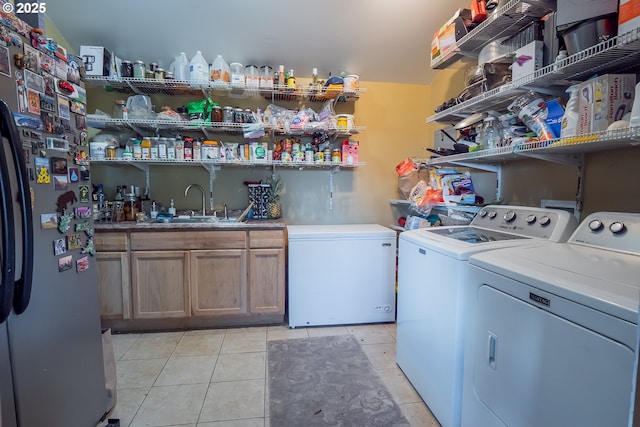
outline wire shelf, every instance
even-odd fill
[[[276,167],[300,169],[308,168],[321,169],[352,169],[364,166],[367,163],[359,162],[350,164],[344,163],[320,162],[269,161],[257,162],[239,159],[231,161],[209,160],[205,159],[195,160],[157,159],[121,159],[123,158],[109,159],[92,159],[91,163],[119,165],[154,165],[197,166],[252,167]]]
[[[415,159],[414,162],[423,163],[430,165],[437,165],[471,163],[488,164],[534,156],[572,155],[591,152],[604,151],[615,149],[640,146],[640,127],[631,127],[614,130],[592,133],[572,137],[555,139],[547,141],[534,141],[515,145],[448,156],[432,157],[426,160]]]
[[[427,118],[426,123],[455,123],[473,113],[506,108],[517,96],[529,90],[537,88],[543,88],[554,91],[559,94],[563,93],[567,86],[583,81],[595,74],[630,72],[636,73],[640,68],[640,27],[622,35],[614,37],[568,57],[556,64],[552,64],[523,77],[463,102]]]
[[[98,87],[104,87],[108,90],[123,92],[153,95],[153,94],[176,95],[197,95],[207,91],[211,96],[240,99],[249,99],[264,98],[269,100],[286,101],[294,101],[307,100],[311,102],[323,102],[332,99],[338,102],[350,102],[357,101],[362,93],[366,92],[366,88],[358,88],[354,92],[328,91],[324,88],[318,89],[313,89],[309,87],[299,87],[294,89],[276,85],[272,88],[234,87],[230,85],[204,81],[200,82],[194,81],[131,78],[117,78],[97,76],[86,76],[87,85]]]
[[[431,69],[443,69],[451,65],[463,56],[477,56],[481,49],[493,40],[514,35],[538,18],[542,17],[553,10],[552,2],[526,2],[519,0],[511,0],[494,12],[490,13],[484,21],[451,46],[439,56],[431,60]]]

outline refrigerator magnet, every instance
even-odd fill
[[[43,76],[44,82],[44,93],[45,95],[53,98],[55,95],[55,81],[54,77],[45,73]]]
[[[39,116],[41,112],[40,107],[40,98],[38,92],[32,89],[27,89],[27,100],[28,112]]]
[[[65,96],[58,95],[57,97],[58,109],[58,114],[61,119],[65,119],[69,120],[70,118],[70,111],[69,102],[68,98],[64,97]]]
[[[49,184],[51,181],[51,177],[49,174],[49,162],[47,158],[39,157],[35,157],[35,168],[37,176],[36,182],[40,184]]]
[[[79,173],[79,169],[77,168],[69,168],[69,178],[70,182],[74,183],[79,181],[80,178]]]
[[[79,219],[90,218],[92,214],[91,208],[89,207],[76,207],[75,210],[75,215],[77,219]]]
[[[90,201],[89,196],[89,186],[87,185],[80,185],[78,190],[79,194],[79,199],[80,203],[87,203]]]
[[[67,246],[68,250],[72,250],[79,249],[82,247],[82,238],[80,233],[74,233],[76,234],[71,234],[67,236]]]
[[[44,94],[40,94],[40,102],[41,110],[49,112],[55,113],[57,100],[52,96],[51,96]],[[47,132],[50,133],[52,132]]]
[[[89,221],[87,220],[88,221],[83,221],[75,224],[75,231],[78,232],[85,231],[89,230],[91,226]]]
[[[53,115],[48,112],[44,111],[41,113],[41,117],[43,124],[43,130],[48,133],[53,133],[54,131],[54,124]]]
[[[68,178],[65,174],[64,176],[58,175],[54,175],[53,177],[54,185],[54,189],[57,191],[63,191],[68,189]]]
[[[92,256],[94,256],[96,252],[93,240],[92,238],[88,238],[87,242],[85,247],[81,249],[81,253],[84,254],[89,254]]]
[[[24,69],[24,78],[27,89],[30,89],[40,93],[44,93],[45,87],[44,79],[41,75],[27,69]]]
[[[0,74],[2,74],[8,77],[11,77],[10,59],[8,47],[1,47],[0,50]]]
[[[56,174],[65,175],[68,173],[67,162],[66,158],[52,157],[51,158],[51,168],[53,173]]]
[[[88,256],[84,256],[76,261],[76,269],[78,273],[85,271],[89,268],[89,260]]]
[[[73,218],[73,214],[64,214],[64,213],[60,216],[59,220],[58,229],[63,234],[69,231],[71,226],[71,222]],[[68,243],[67,246],[70,250],[69,245],[69,244]]]
[[[57,201],[56,203],[57,207],[56,211],[61,214],[69,207],[68,205],[78,201],[76,195],[73,191],[69,190],[58,197]]]
[[[57,228],[58,224],[58,217],[56,212],[52,213],[41,214],[40,217],[41,228],[44,229],[53,229]]]
[[[66,238],[60,238],[53,241],[54,249],[54,255],[58,256],[63,254],[67,252],[66,242]]]
[[[58,259],[58,266],[59,272],[62,272],[71,269],[73,265],[73,260],[72,255],[69,255]]]

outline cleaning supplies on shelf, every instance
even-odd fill
[[[189,64],[190,80],[195,81],[202,81],[207,82],[209,79],[209,68],[208,63],[201,53],[201,51],[197,51],[195,56],[192,59]]]
[[[640,126],[640,82],[635,85],[635,92],[634,99],[631,111],[631,116],[629,122],[630,126]]]
[[[170,202],[170,206],[168,210],[169,215],[174,216],[176,215],[176,209],[174,203],[174,199],[171,199]]]
[[[186,80],[190,79],[189,62],[185,53],[186,52],[180,52],[176,57],[169,67],[169,71],[174,73],[174,78],[177,80]]]
[[[569,95],[569,99],[566,105],[564,114],[562,119],[560,137],[564,138],[578,135],[579,115],[579,101],[578,86],[574,85],[569,87],[566,91]]]
[[[227,84],[231,82],[231,76],[230,67],[221,55],[217,55],[212,64],[210,70],[210,78],[213,83],[221,84]]]

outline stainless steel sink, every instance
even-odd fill
[[[228,219],[213,217],[215,216],[191,216],[189,217],[175,217],[171,219],[158,219],[154,222],[160,223],[177,224],[188,224],[209,223],[213,224],[222,223],[220,224],[236,223],[238,218],[239,217],[229,217]]]

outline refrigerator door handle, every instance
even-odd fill
[[[4,322],[10,314],[13,302],[15,273],[15,250],[14,229],[13,198],[9,173],[9,167],[4,146],[0,146],[0,206],[2,210],[1,221],[1,239],[2,267],[0,289],[0,323]],[[2,114],[0,121],[0,129],[2,138],[10,141],[11,136]],[[0,108],[4,109],[5,104],[2,102]]]
[[[7,134],[11,149],[18,187],[18,199],[20,203],[21,218],[22,246],[23,250],[21,274],[14,284],[13,307],[16,314],[20,314],[25,311],[30,301],[33,273],[34,236],[33,229],[33,220],[31,204],[31,194],[28,179],[28,173],[24,158],[21,140],[10,109],[3,100],[0,104],[0,113],[3,129]]]

